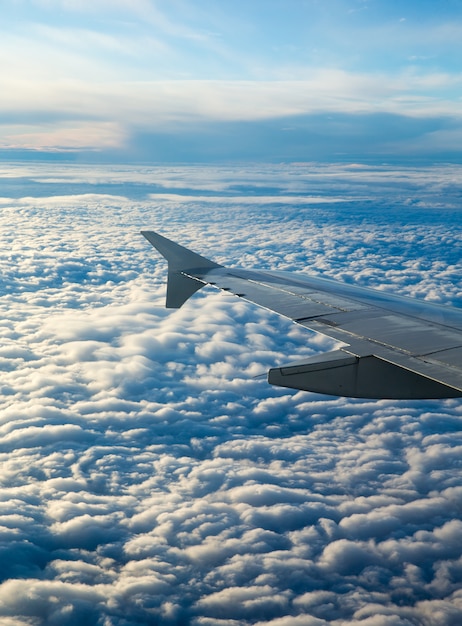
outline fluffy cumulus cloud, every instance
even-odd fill
[[[115,625],[154,624],[312,626],[351,624],[366,626],[450,626],[462,621],[462,404],[457,400],[409,402],[347,400],[272,388],[259,376],[272,365],[330,348],[329,341],[232,297],[203,289],[178,312],[164,309],[166,265],[139,234],[140,228],[154,228],[225,264],[310,271],[460,306],[460,168],[403,169],[302,165],[273,168],[88,168],[83,165],[48,167],[33,164],[2,167],[1,229],[0,456],[0,615],[2,624],[46,625],[61,624]]]

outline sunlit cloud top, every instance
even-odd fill
[[[6,0],[0,28],[1,96],[0,103],[0,150],[70,151],[115,151],[126,158],[150,157],[156,160],[223,158],[213,145],[227,146],[228,136],[249,138],[249,123],[259,139],[255,155],[230,145],[230,158],[260,157],[274,152],[274,158],[297,159],[304,156],[299,143],[307,146],[305,158],[314,158],[313,115],[317,142],[324,140],[323,158],[345,153],[345,136],[370,135],[370,124],[383,129],[383,116],[393,116],[395,122],[384,129],[384,137],[375,137],[360,149],[371,154],[404,154],[407,150],[401,139],[408,118],[422,120],[410,143],[429,156],[455,152],[452,141],[447,146],[441,138],[460,129],[462,76],[458,62],[462,51],[462,12],[459,2],[450,0],[437,4],[425,0],[403,3],[381,0],[306,0],[262,0],[219,3],[209,0],[157,2],[153,0]],[[298,143],[281,132],[293,121],[297,126]],[[318,118],[325,113],[341,125],[340,132],[332,133],[332,123]],[[168,150],[164,144],[167,137],[173,138]]]

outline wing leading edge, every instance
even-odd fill
[[[152,231],[142,231],[143,236],[168,260],[167,307],[178,308],[203,285],[209,284],[282,315],[309,329],[331,337],[348,345],[337,350],[312,357],[300,363],[292,363],[268,370],[268,382],[275,385],[333,395],[379,399],[428,399],[462,397],[462,310],[446,307],[307,275],[268,271],[229,269],[195,253]]]

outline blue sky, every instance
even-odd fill
[[[0,149],[5,156],[49,153],[118,160],[191,161],[238,160],[305,160],[394,159],[459,160],[462,134],[461,99],[462,8],[459,0],[400,2],[385,0],[266,0],[219,2],[209,0],[156,2],[152,0],[8,0],[4,3],[0,28],[0,58],[2,65],[0,111]]]

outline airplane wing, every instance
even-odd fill
[[[282,315],[307,328],[346,343],[340,349],[314,356],[301,362],[273,368],[268,371],[268,382],[274,385],[332,395],[379,399],[424,399],[462,397],[462,310],[338,282],[334,280],[294,273],[227,268],[199,255],[152,231],[142,231],[143,236],[168,260],[167,307],[178,308],[203,285],[209,284]]]

